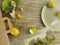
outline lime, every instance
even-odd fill
[[[60,20],[60,11],[57,12],[57,16]]]
[[[54,8],[55,7],[55,3],[51,1],[50,2],[49,1],[47,5],[49,6],[47,7]]]
[[[33,34],[37,33],[36,32],[36,28],[35,27],[31,27],[30,29],[30,33]]]

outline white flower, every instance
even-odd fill
[[[11,14],[10,12],[11,17],[15,18],[15,10],[12,10]]]
[[[16,3],[13,1],[11,1],[11,5],[13,6],[12,12],[10,14],[11,17],[15,18],[15,13]]]
[[[11,5],[15,7],[16,7],[16,3],[13,1],[11,1]]]

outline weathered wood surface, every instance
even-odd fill
[[[17,35],[17,37],[9,36],[11,41],[11,45],[24,45],[24,43],[23,43],[25,39],[27,39],[34,36],[34,35],[29,34],[28,31],[30,27],[36,27],[37,29],[38,30],[44,27],[41,21],[41,12],[43,5],[46,3],[46,0],[21,0],[19,7],[22,7],[23,9],[23,18],[24,19],[20,20],[20,23],[24,26],[20,29],[21,33],[18,37]],[[44,4],[42,3],[44,2]],[[37,35],[36,33],[35,35]]]
[[[12,36],[9,36],[10,41],[10,45],[24,45],[24,40],[34,36],[39,35],[37,34],[32,35],[28,33],[29,28],[32,27],[36,27],[37,29],[38,30],[39,30],[44,27],[42,22],[41,19],[41,12],[42,8],[47,2],[47,0],[21,0],[20,3],[19,7],[22,7],[24,11],[23,12],[23,19],[19,21],[21,25],[23,25],[22,29],[21,27],[20,30],[21,34],[20,35],[16,37]]]

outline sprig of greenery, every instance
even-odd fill
[[[43,39],[37,38],[35,41],[35,45],[54,45],[55,36],[54,35],[48,36],[48,35]]]
[[[10,13],[13,8],[11,5],[11,1],[13,1],[11,0],[3,0],[2,5],[2,10],[6,12],[4,13]],[[14,1],[16,4],[16,8],[17,8],[20,1],[18,0],[13,0]]]

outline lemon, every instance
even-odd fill
[[[60,11],[57,12],[57,16],[60,20]]]
[[[19,12],[17,15],[17,18],[22,19],[23,17]]]
[[[30,33],[33,34],[35,34],[37,30],[36,29],[35,27],[31,27],[30,29]]]
[[[10,31],[11,34],[15,36],[19,35],[20,32],[19,31],[17,28],[12,28]]]
[[[55,7],[55,3],[51,1],[50,2],[49,1],[47,5],[49,6],[47,7],[54,8]]]

